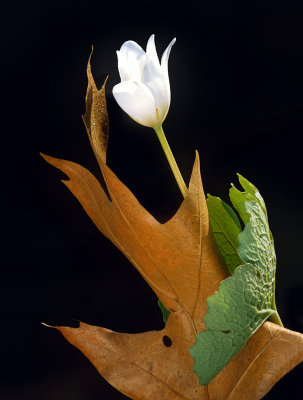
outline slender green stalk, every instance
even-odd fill
[[[176,180],[182,194],[184,198],[185,198],[188,192],[188,190],[186,186],[180,171],[168,143],[163,130],[162,125],[153,129],[155,130],[155,131],[158,137],[162,147],[164,151],[171,168]]]
[[[275,313],[271,314],[268,320],[271,322],[276,324],[282,327],[283,327],[283,324],[277,311]]]
[[[270,318],[269,316],[269,321],[271,321],[271,322],[281,326],[282,327],[284,326],[281,319],[279,315],[276,307],[275,296],[275,282],[274,280],[273,289],[273,298],[272,309],[275,310],[275,313],[271,314]]]

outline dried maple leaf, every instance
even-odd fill
[[[91,144],[101,169],[110,198],[105,193],[97,179],[86,169],[72,162],[45,156],[46,161],[63,171],[69,178],[65,184],[77,198],[98,229],[121,250],[151,287],[170,314],[165,327],[162,331],[154,331],[138,334],[117,333],[101,327],[96,327],[81,323],[79,328],[57,327],[67,340],[83,352],[107,381],[123,393],[135,400],[185,400],[257,400],[262,398],[280,378],[303,360],[303,335],[267,322],[251,337],[245,346],[207,386],[202,386],[193,371],[193,360],[188,350],[195,342],[197,333],[205,329],[203,317],[207,312],[206,299],[217,290],[220,282],[228,276],[227,270],[216,248],[209,226],[208,213],[200,175],[199,157],[197,153],[190,181],[189,191],[176,214],[167,222],[162,224],[146,211],[128,189],[105,164],[108,136],[108,122],[104,85],[99,92],[93,79],[89,60],[88,67],[88,87],[86,99],[86,113],[83,117]]]

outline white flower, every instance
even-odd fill
[[[118,66],[121,82],[113,87],[113,94],[120,107],[132,118],[139,123],[146,126],[154,128],[161,126],[168,112],[171,98],[168,71],[168,61],[171,48],[177,39],[172,40],[162,56],[160,65],[155,45],[154,34],[149,39],[147,44],[146,53],[135,41],[129,41],[125,42],[117,53],[118,59]]]

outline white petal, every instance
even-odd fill
[[[176,38],[174,38],[170,43],[164,52],[161,59],[161,65],[162,69],[168,70],[168,61],[170,53],[172,47],[176,41]]]
[[[146,85],[150,90],[153,95],[155,103],[157,115],[161,125],[163,122],[168,112],[170,104],[170,93],[169,82],[167,87],[167,80],[162,78],[163,77],[159,77],[145,83]]]
[[[122,81],[132,80],[137,81],[141,81],[141,73],[140,66],[138,62],[132,55],[128,56],[129,55],[117,51],[118,61],[118,67],[121,80]]]
[[[135,42],[131,40],[130,40],[123,43],[120,49],[121,52],[126,53],[132,53],[136,55],[138,60],[143,54],[145,54],[144,50],[142,49],[140,45]]]
[[[162,116],[163,120],[164,120],[168,112],[170,104],[171,99],[171,95],[169,79],[168,68],[168,61],[170,53],[172,47],[176,41],[175,37],[169,44],[165,51],[164,52],[161,59],[161,70],[162,86],[162,90],[155,94],[153,90],[156,103],[157,104],[162,104],[162,110],[161,108]]]
[[[143,82],[147,82],[151,81],[157,77],[160,77],[162,73],[161,68],[156,50],[155,45],[154,39],[154,35],[152,35],[149,39],[147,45],[146,57],[147,57],[145,66],[143,72]]]
[[[150,36],[150,37],[147,44],[146,53],[148,59],[153,61],[156,65],[160,65],[159,60],[156,49],[155,44],[155,36],[154,34]]]
[[[171,48],[175,42],[175,39],[171,41],[171,42],[163,54],[161,62],[161,67],[158,61],[158,57],[155,62],[155,51],[154,36],[151,36],[147,48],[147,61],[144,70],[143,74],[144,78],[144,82],[149,88],[153,94],[155,101],[159,117],[162,124],[167,114],[169,109],[171,97],[169,80],[168,73],[168,60]]]
[[[118,61],[118,67],[121,81],[131,80],[142,81],[143,71],[144,66],[146,61],[146,56],[144,51],[136,42],[132,41],[126,41],[121,47],[120,51],[117,51]]]
[[[113,94],[120,107],[132,118],[139,123],[143,125],[151,127],[155,127],[160,126],[161,122],[156,112],[156,108],[154,99],[152,94],[145,84],[139,82],[129,81],[125,81],[113,87]]]
[[[118,62],[118,68],[121,81],[127,80],[129,75],[127,65],[127,59],[126,54],[123,53],[119,51],[117,51],[116,54],[117,54]]]

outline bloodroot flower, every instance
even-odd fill
[[[121,82],[113,87],[113,95],[120,106],[129,116],[142,125],[154,128],[161,126],[167,115],[169,108],[171,99],[169,78],[168,73],[168,61],[171,48],[177,39],[172,40],[164,52],[160,64],[155,45],[154,34],[149,39],[147,44],[146,53],[135,41],[126,41],[117,53],[118,59],[118,66]]]
[[[168,70],[168,61],[171,48],[176,41],[175,37],[170,43],[164,52],[160,64],[155,46],[154,35],[151,35],[147,44],[146,53],[135,41],[129,41],[125,42],[117,53],[118,59],[118,66],[121,82],[113,87],[113,94],[120,107],[132,118],[139,123],[143,125],[154,129],[158,137],[169,163],[178,185],[184,197],[187,195],[187,189],[179,169],[166,139],[162,126],[162,124],[166,117],[169,109],[171,97]]]

